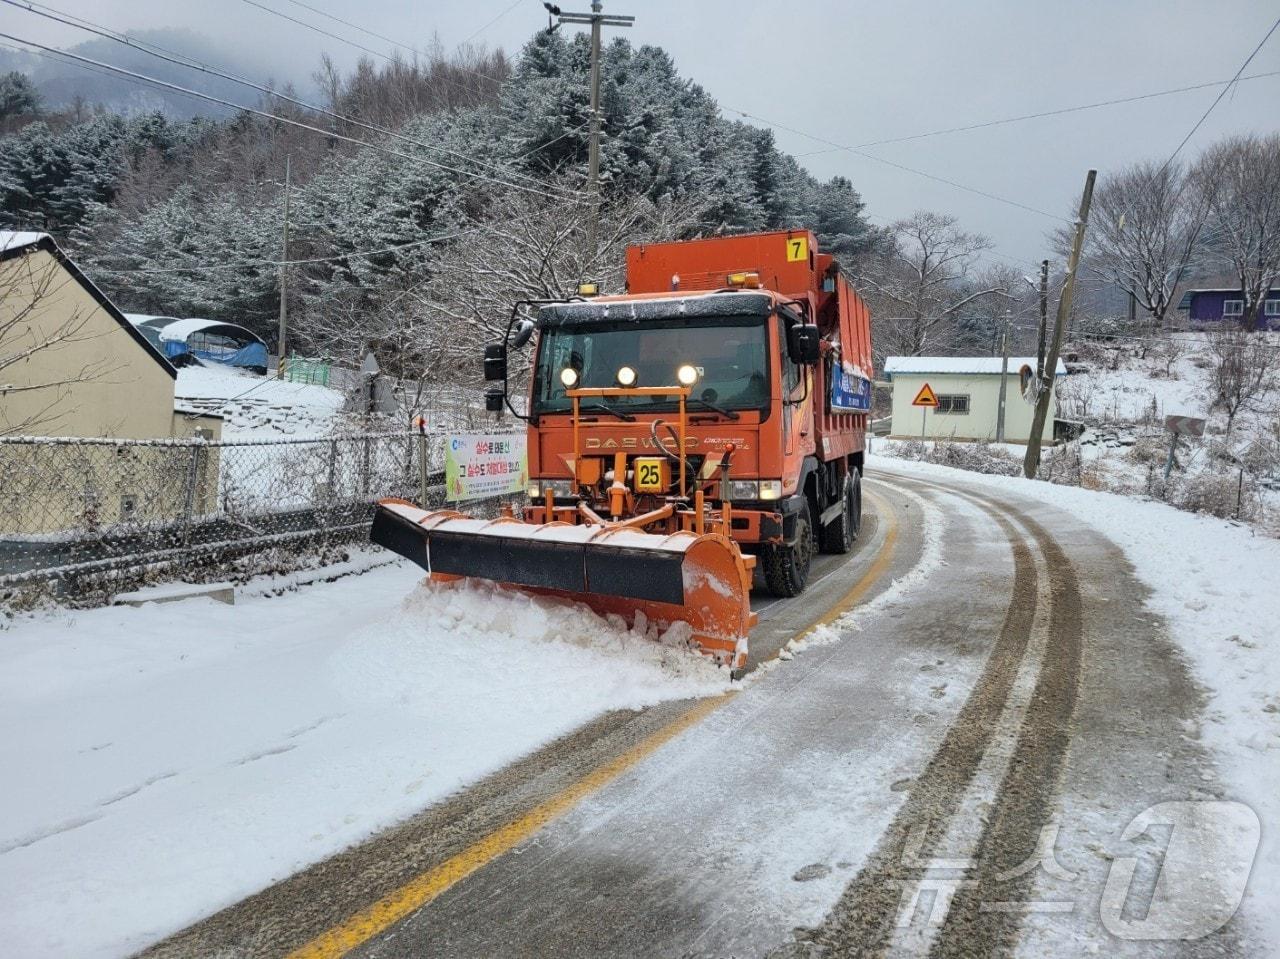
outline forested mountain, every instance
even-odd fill
[[[588,148],[588,47],[585,37],[538,33],[512,63],[499,52],[432,53],[419,63],[363,64],[345,77],[326,64],[319,75],[333,117],[265,96],[260,109],[325,130],[328,136],[248,113],[225,119],[101,113],[67,125],[32,122],[0,141],[0,218],[5,226],[51,230],[126,309],[238,321],[269,336],[278,310],[286,156],[291,170],[289,260],[321,261],[289,266],[290,307],[305,350],[333,355],[375,344],[394,345],[406,368],[439,362],[459,340],[458,326],[481,334],[505,322],[505,304],[520,296],[564,295],[585,275],[617,287],[624,244],[639,240],[788,226],[814,227],[826,248],[850,256],[876,240],[853,185],[842,178],[820,183],[776,147],[771,133],[723,117],[707,91],[681,75],[664,50],[615,40],[606,47],[603,73],[602,220],[600,249],[594,257],[585,248],[583,227],[590,210],[582,195]],[[257,102],[241,89],[238,102]]]
[[[202,116],[225,118],[234,114],[234,110],[168,90],[142,85],[126,77],[81,64],[10,48],[0,48],[0,74],[17,71],[29,77],[47,110],[67,110],[79,104],[129,116],[160,110],[174,120]],[[69,52],[234,101],[243,97],[244,89],[240,85],[207,73],[189,70],[105,38],[95,38],[68,48]],[[129,32],[130,39],[142,45],[153,45],[176,56],[193,58],[224,72],[245,76],[270,84],[288,85],[293,78],[276,75],[268,64],[239,52],[226,50],[195,31],[179,29],[154,29]]]

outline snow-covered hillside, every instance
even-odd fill
[[[1228,432],[1227,414],[1218,402],[1214,371],[1219,362],[1209,333],[1178,332],[1144,341],[1126,339],[1078,345],[1067,376],[1058,389],[1058,417],[1084,426],[1078,439],[1044,450],[1041,475],[1052,482],[1163,500],[1186,510],[1247,521],[1269,532],[1280,531],[1280,439],[1274,413],[1280,394],[1280,337],[1255,334],[1259,348],[1274,351],[1279,360],[1263,377],[1270,387],[1244,405]],[[884,455],[930,461],[988,473],[1012,475],[1020,473],[1025,448],[1017,445],[929,443],[878,439],[873,447]],[[1191,416],[1207,420],[1204,438],[1181,437],[1170,481],[1163,476],[1171,438],[1164,425],[1168,415]]]

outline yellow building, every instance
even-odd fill
[[[202,450],[198,457],[166,445],[117,445],[102,447],[70,443],[25,443],[14,438],[25,436],[130,440],[221,439],[222,418],[174,409],[176,370],[59,248],[47,233],[0,231],[0,439],[0,473],[12,493],[22,476],[44,484],[30,515],[18,515],[6,508],[0,535],[49,532],[83,525],[83,511],[91,509],[98,523],[171,521],[190,512],[207,513],[217,505],[217,450]],[[183,486],[196,488],[195,501]]]
[[[1002,364],[1002,357],[958,357],[900,356],[885,358],[884,373],[892,384],[892,438],[968,441],[996,441]],[[1005,384],[1005,442],[1026,444],[1031,434],[1033,408],[1028,389],[1037,361],[1035,357],[1009,357]],[[1051,393],[1049,411],[1042,434],[1042,442],[1052,442],[1057,398]],[[913,406],[913,401],[927,384],[940,403],[934,408]],[[1066,375],[1065,365],[1059,360],[1054,382]]]

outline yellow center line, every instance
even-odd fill
[[[287,959],[338,959],[426,905],[493,860],[523,842],[587,796],[605,786],[685,730],[693,726],[733,699],[732,692],[700,701],[683,714],[611,760],[513,820],[288,954]],[[868,495],[878,504],[878,514],[887,520],[886,534],[877,555],[858,582],[820,619],[803,633],[836,620],[866,593],[890,564],[898,526],[886,501],[868,490]]]
[[[820,627],[828,625],[844,615],[880,578],[891,563],[898,534],[898,523],[886,499],[867,489],[865,494],[877,504],[877,514],[885,523],[884,539],[875,558],[860,579],[821,617],[813,623],[801,634],[802,638]]]

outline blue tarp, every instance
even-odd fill
[[[192,350],[186,342],[167,340],[163,342],[165,355],[171,359],[188,353],[202,360],[243,368],[265,368],[268,364],[268,356],[266,348],[262,343],[251,342],[235,350]]]

